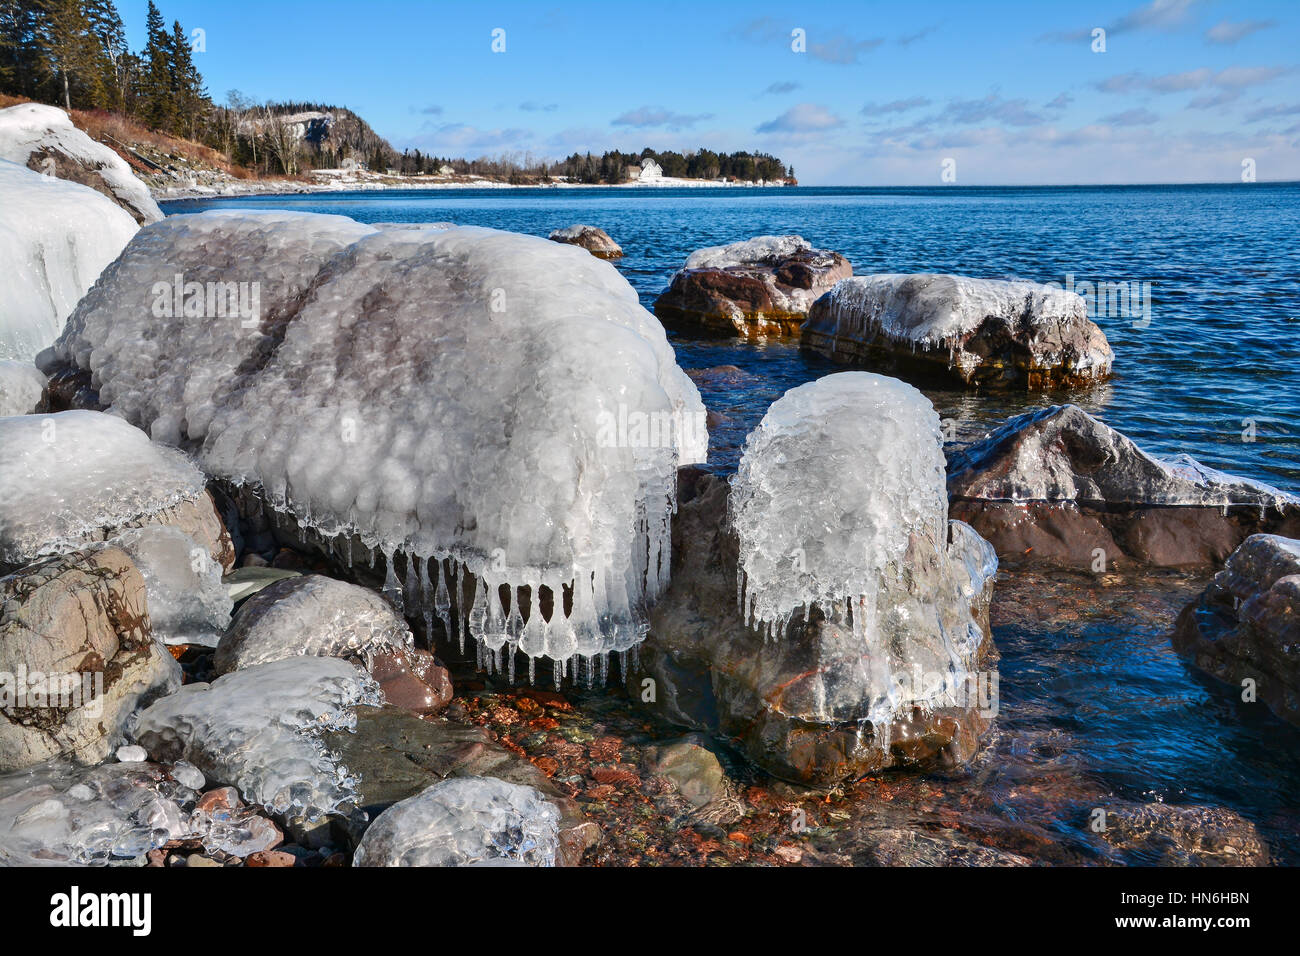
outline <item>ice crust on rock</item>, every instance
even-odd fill
[[[144,578],[149,614],[154,635],[165,644],[195,644],[215,648],[230,621],[233,604],[222,581],[222,568],[205,549],[179,528],[163,525],[151,525],[118,535],[112,542],[128,554]]]
[[[354,866],[453,866],[518,864],[554,867],[559,847],[560,811],[537,789],[487,777],[462,777],[441,781],[416,795],[396,803],[380,814],[365,832],[353,857]]]
[[[812,252],[812,244],[798,235],[777,236],[760,236],[721,246],[703,248],[690,253],[685,264],[685,269],[723,269],[756,264],[775,265],[800,253]]]
[[[254,487],[270,507],[334,542],[336,554],[349,560],[357,538],[369,561],[382,552],[391,590],[403,595],[407,612],[441,617],[450,634],[452,607],[490,666],[507,647],[560,661],[627,651],[645,635],[644,607],[667,582],[677,466],[705,459],[704,408],[659,325],[618,270],[577,248],[539,238],[474,227],[373,229],[335,216],[207,214],[171,218],[143,232],[71,318],[67,331],[42,363],[69,361],[91,370],[103,403],[163,441],[190,448],[208,473]],[[197,277],[263,276],[263,319],[245,342],[222,320],[156,317],[149,311],[148,284],[162,271]],[[540,610],[543,590],[555,597],[548,616]]]
[[[31,360],[58,336],[67,317],[108,264],[114,260],[138,230],[137,224],[127,212],[90,188],[34,172],[18,164],[0,158],[0,271],[4,276],[4,294],[0,301],[0,359]]]
[[[0,776],[0,866],[48,866],[95,865],[141,861],[146,853],[174,839],[189,838],[193,833],[188,812],[198,794],[173,779],[158,765],[142,763],[109,763],[86,769],[59,760],[54,762]]]
[[[369,669],[377,653],[410,650],[414,640],[403,618],[381,596],[368,589],[320,575],[304,575],[276,581],[247,600],[219,644],[212,664],[218,675],[262,663],[298,656],[359,658]]]
[[[46,380],[44,375],[29,361],[0,360],[0,417],[29,414],[34,411],[42,396]]]
[[[0,158],[29,167],[33,157],[51,160],[54,165],[64,158],[79,167],[79,173],[97,178],[119,203],[142,224],[163,220],[163,214],[144,183],[135,176],[127,162],[109,147],[96,141],[74,125],[66,112],[53,106],[33,103],[24,103],[0,110]],[[56,164],[53,175],[59,176]]]
[[[895,379],[862,371],[832,374],[791,390],[773,404],[748,440],[729,496],[728,517],[739,543],[737,594],[745,620],[768,640],[785,641],[791,620],[809,620],[814,606],[841,628],[823,629],[824,642],[833,637],[843,645],[822,647],[824,673],[814,684],[823,699],[807,706],[822,719],[843,719],[850,712],[871,723],[887,748],[888,727],[907,704],[948,705],[969,674],[984,635],[968,609],[997,568],[992,547],[966,525],[948,521],[940,417],[920,391]],[[929,700],[905,692],[917,675],[944,675]]]
[[[151,442],[143,432],[113,415],[76,410],[47,415],[0,417],[0,564],[20,566],[42,555],[64,552],[101,540],[121,529],[159,517],[182,503],[196,501],[206,493],[203,474],[180,452]]]
[[[356,798],[356,781],[319,739],[324,730],[351,729],[356,722],[355,705],[380,705],[378,686],[351,663],[333,658],[299,657],[249,667],[218,678],[210,684],[190,684],[136,714],[132,736],[158,761],[189,760],[209,781],[236,787],[248,803],[260,805],[273,813],[312,820],[339,810]]]

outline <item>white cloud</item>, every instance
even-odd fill
[[[779,116],[758,126],[755,132],[774,134],[807,134],[827,131],[843,126],[843,120],[823,107],[810,103],[801,103],[787,110]]]

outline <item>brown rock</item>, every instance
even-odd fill
[[[293,854],[277,850],[269,850],[251,853],[245,860],[245,865],[251,867],[261,867],[286,868],[295,866],[296,858]]]
[[[611,259],[623,257],[623,250],[602,228],[586,225],[575,225],[562,229],[553,231],[548,238],[553,241],[580,246],[598,258]]]
[[[392,705],[420,714],[435,714],[445,708],[453,696],[453,685],[448,670],[437,661],[431,653],[422,649],[407,650],[376,653],[369,672],[379,684],[385,700]]]

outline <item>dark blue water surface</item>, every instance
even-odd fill
[[[1115,377],[1106,384],[1068,396],[1158,455],[1187,452],[1206,464],[1300,492],[1300,185],[1243,184],[1163,187],[703,190],[535,189],[323,194],[166,203],[169,214],[216,208],[281,208],[346,215],[364,222],[450,221],[538,234],[578,222],[601,226],[627,253],[615,263],[649,306],[692,250],[764,234],[794,233],[847,256],[857,273],[933,271],[1043,281],[1151,282],[1153,305],[1150,326],[1135,329],[1132,317],[1097,315],[1115,351]],[[1256,824],[1280,862],[1300,863],[1300,732],[1189,668],[1169,647],[1172,619],[1206,581],[1166,574],[1135,580],[1003,571],[995,604],[995,637],[1002,654],[1002,711],[974,782],[953,781],[942,799],[980,815],[987,833],[1008,832],[1004,845],[1023,848],[1031,830],[1070,849],[1055,861],[1158,862],[1141,854],[1115,854],[1087,830],[1089,808],[1154,801],[1230,807]],[[729,472],[745,435],[784,391],[835,369],[789,344],[694,340],[674,335],[672,340],[684,369],[737,365],[745,374],[702,381],[701,392],[722,422],[712,430],[711,466]],[[958,421],[958,441],[972,440],[1010,415],[1067,396],[998,396],[926,389],[943,416]],[[1255,441],[1243,441],[1244,419],[1254,422]]]

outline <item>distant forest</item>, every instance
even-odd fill
[[[153,0],[147,7],[145,46],[138,53],[127,48],[124,24],[112,0],[0,0],[0,93],[73,109],[119,115],[152,131],[192,141],[219,151],[230,163],[261,175],[297,176],[311,169],[335,168],[350,160],[379,172],[391,169],[406,175],[435,174],[449,167],[454,174],[487,177],[515,183],[549,182],[560,176],[572,182],[613,184],[626,181],[628,168],[652,157],[666,176],[704,179],[793,180],[795,172],[772,155],[746,152],[720,153],[705,149],[683,154],[671,151],[576,153],[557,163],[520,152],[473,159],[429,156],[414,149],[399,153],[351,109],[313,103],[259,103],[234,90],[219,105],[210,98],[193,56],[207,43],[203,30],[188,31],[175,19],[169,27]],[[300,119],[303,113],[328,113],[329,122]]]

